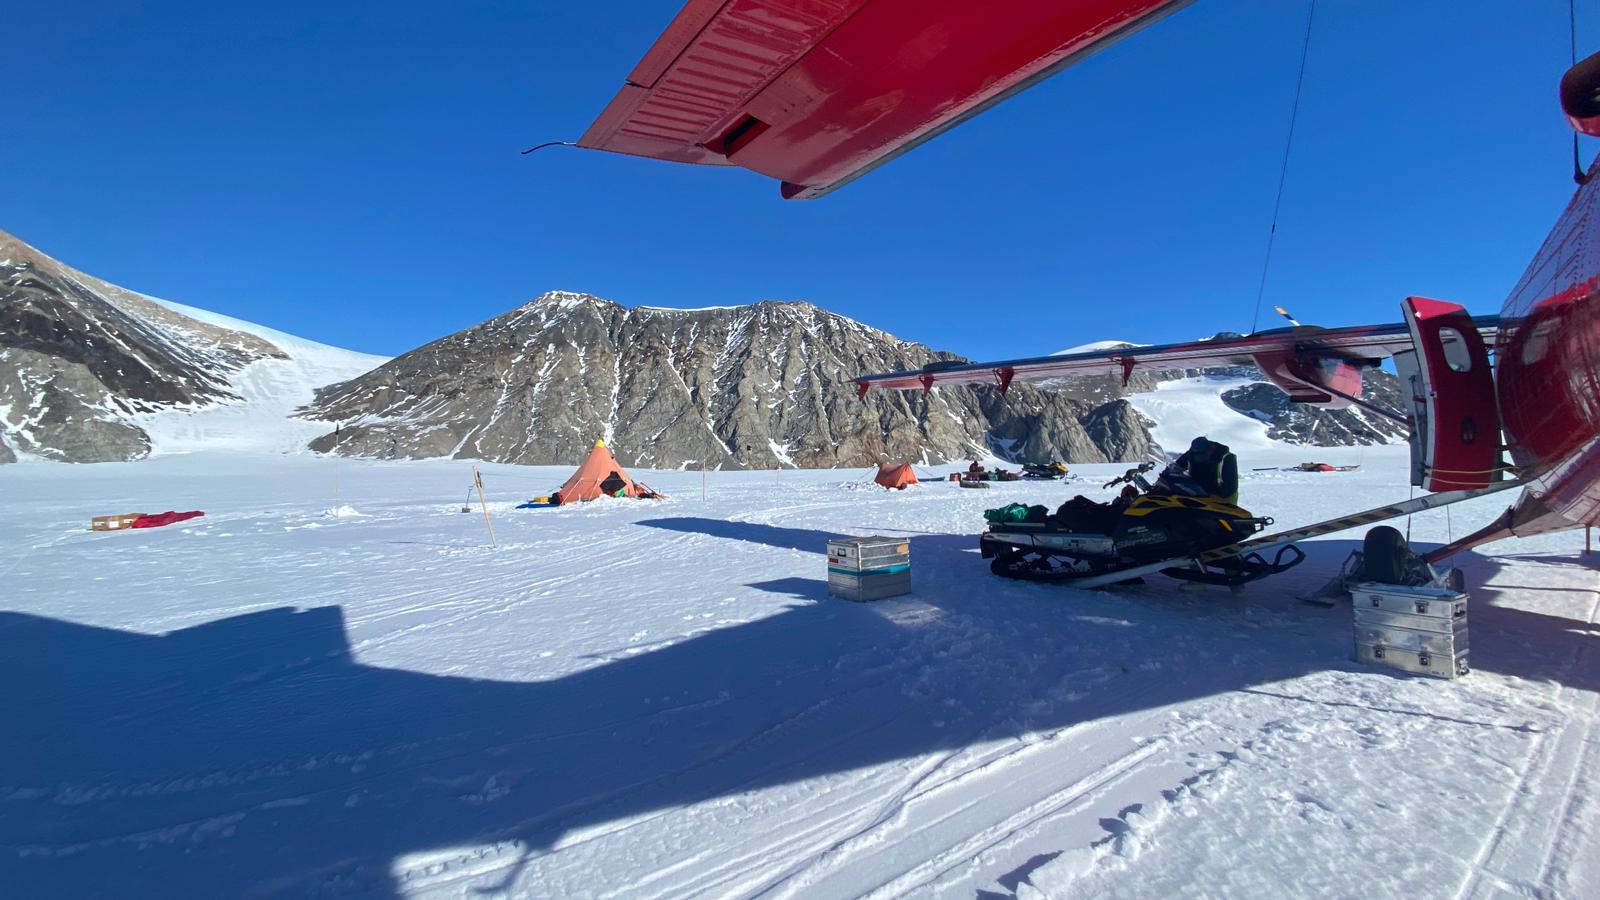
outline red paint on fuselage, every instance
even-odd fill
[[[1596,299],[1600,271],[1600,178],[1593,177],[1580,187],[1504,305],[1497,344],[1496,379],[1503,424],[1515,463],[1538,476],[1517,506],[1515,532],[1525,534],[1600,523],[1600,303]]]

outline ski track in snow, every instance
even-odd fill
[[[1600,873],[1600,816],[1590,780],[1599,761],[1596,579],[1575,533],[1493,545],[1469,557],[1474,675],[1457,683],[1398,677],[1350,662],[1349,608],[1315,609],[1295,599],[1329,577],[1359,534],[1313,542],[1303,568],[1232,594],[1163,581],[1101,594],[994,579],[974,550],[982,509],[1014,501],[1058,504],[1122,468],[1084,465],[1075,484],[1013,482],[979,493],[932,481],[899,493],[869,489],[859,471],[711,472],[703,502],[700,472],[638,472],[673,497],[660,503],[603,500],[549,511],[511,506],[560,482],[566,469],[481,465],[501,548],[490,550],[480,513],[458,511],[471,474],[464,461],[390,462],[203,451],[90,467],[27,465],[0,470],[0,491],[16,514],[0,525],[9,612],[0,616],[0,664],[21,689],[0,702],[0,880],[29,897],[220,895],[471,897],[929,897],[1223,896],[1582,896]],[[1246,472],[1243,503],[1286,528],[1403,495],[1404,450],[1315,449],[1318,460],[1365,463],[1353,473]],[[826,597],[822,542],[832,533],[905,535],[913,545],[914,594],[860,606]],[[146,533],[81,532],[93,513],[206,508],[207,517]],[[1441,541],[1497,512],[1495,499],[1411,522],[1416,541]],[[1307,450],[1243,443],[1241,468],[1302,462]]]
[[[1456,897],[1461,899],[1507,895],[1538,896],[1552,881],[1552,876],[1568,874],[1555,858],[1563,850],[1570,856],[1579,805],[1593,804],[1586,778],[1595,771],[1597,693],[1585,692],[1571,704],[1575,721],[1559,722],[1551,733],[1540,734],[1489,836],[1473,859]],[[1571,674],[1594,649],[1579,645],[1561,667],[1562,674]],[[1600,597],[1596,598],[1583,621],[1592,633],[1600,620]],[[1555,685],[1552,702],[1573,692],[1563,684]],[[1526,829],[1525,823],[1545,817],[1544,828]],[[1553,821],[1548,818],[1551,811],[1559,811]]]

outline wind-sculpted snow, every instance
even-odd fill
[[[1012,483],[979,492],[932,480],[898,493],[870,485],[868,472],[709,472],[663,471],[634,471],[671,498],[516,511],[513,505],[560,482],[569,469],[480,465],[500,547],[490,550],[481,516],[458,511],[471,471],[459,461],[383,462],[202,453],[93,467],[9,466],[0,475],[11,516],[0,522],[0,571],[9,607],[0,622],[0,884],[6,897],[744,897],[1207,896],[1228,897],[1587,897],[1600,859],[1600,817],[1587,782],[1599,759],[1596,573],[1574,556],[1584,542],[1575,533],[1491,546],[1467,556],[1474,674],[1457,683],[1399,677],[1351,663],[1349,607],[1311,608],[1294,598],[1331,576],[1360,535],[1311,542],[1303,567],[1233,594],[1161,581],[1099,593],[995,579],[974,551],[983,508],[1009,502],[1056,504],[1077,491],[1104,500],[1113,465],[1086,465],[1079,483]],[[1242,502],[1288,527],[1404,495],[1405,449],[1369,448],[1360,472],[1249,472],[1301,459],[1277,444],[1245,458]],[[826,596],[826,538],[867,532],[903,535],[912,545],[912,594],[855,605]],[[151,532],[85,532],[110,495],[129,508],[206,508],[206,517]],[[1427,545],[1493,517],[1503,502],[1492,499],[1415,519],[1413,538]],[[1362,450],[1332,448],[1330,462],[1356,462]]]

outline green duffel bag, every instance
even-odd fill
[[[1020,504],[1013,503],[1002,507],[985,510],[983,515],[986,520],[993,523],[1021,521],[1025,517],[1026,507]]]

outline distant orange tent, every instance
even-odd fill
[[[876,483],[883,486],[887,489],[903,489],[909,485],[917,484],[918,480],[910,464],[904,464],[896,465],[885,463],[880,465],[878,473],[874,479]]]
[[[646,497],[655,495],[636,484],[629,474],[618,462],[602,440],[597,440],[589,455],[559,490],[561,503],[592,500],[601,496]]]

